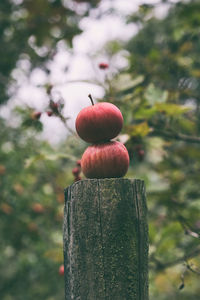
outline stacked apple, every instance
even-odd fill
[[[84,175],[88,178],[108,178],[123,177],[127,172],[129,164],[129,155],[125,146],[121,143],[117,141],[110,141],[120,133],[123,125],[123,117],[119,109],[111,103],[105,102],[94,104],[92,97],[89,95],[92,105],[81,110],[76,119],[76,130],[79,136],[85,141],[93,144],[87,148],[84,153],[81,160],[81,167]]]

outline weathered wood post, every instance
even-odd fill
[[[144,182],[140,180],[127,179],[121,178],[113,179],[90,179],[82,180],[72,185],[65,190],[64,233],[64,254],[65,276],[65,300],[77,299],[84,300],[148,300],[148,229],[146,215],[147,214]]]

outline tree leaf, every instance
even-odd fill
[[[156,107],[158,111],[163,112],[164,112],[168,115],[171,116],[175,116],[183,114],[189,111],[190,110],[192,109],[183,105],[180,105],[172,103],[156,103],[155,106]]]
[[[164,91],[156,87],[155,86],[153,83],[150,83],[144,95],[145,99],[147,100],[150,105],[154,105],[156,103],[162,103],[166,101],[168,97],[168,93],[165,89]]]
[[[114,83],[114,87],[118,90],[121,92],[119,93],[124,93],[132,91],[133,88],[140,84],[144,81],[144,76],[140,75],[137,77],[133,79],[130,74],[121,74],[118,78],[118,80]]]
[[[152,129],[148,126],[147,122],[143,122],[138,124],[132,125],[128,128],[128,130],[131,136],[139,136],[143,137],[147,135],[151,130]]]
[[[157,111],[156,107],[143,107],[145,106],[141,107],[140,106],[139,110],[137,110],[134,114],[134,118],[137,119],[145,119],[143,118],[147,119],[151,118]]]

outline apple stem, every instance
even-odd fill
[[[90,99],[93,106],[94,104],[94,102],[92,97],[90,93],[88,96]]]

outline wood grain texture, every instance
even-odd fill
[[[65,201],[63,233],[64,245],[65,285],[65,300],[77,299],[75,300],[148,300],[148,233],[146,200],[144,182],[140,180],[127,179],[121,178],[114,178],[112,179],[90,179],[82,180],[73,184],[65,190]]]

